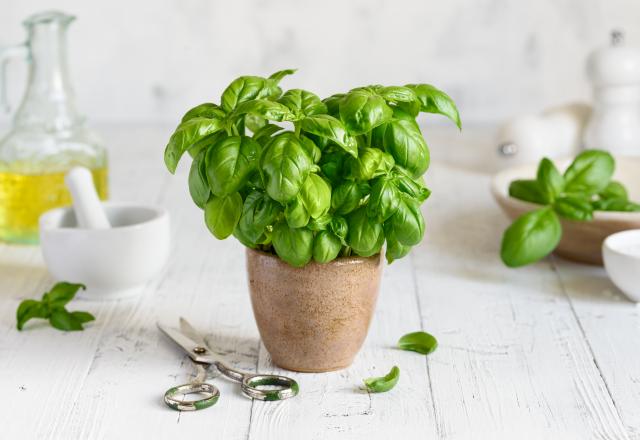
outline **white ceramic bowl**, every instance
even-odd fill
[[[632,300],[636,302],[640,302],[640,229],[635,229],[616,233],[607,237],[603,243],[602,249],[604,264],[607,273],[614,284]]]
[[[40,238],[44,259],[54,279],[86,284],[87,290],[80,293],[83,298],[94,299],[115,299],[133,295],[139,292],[146,283],[161,271],[169,255],[170,240],[169,217],[168,212],[162,208],[124,203],[106,202],[102,204],[113,228],[107,229],[81,229],[76,227],[75,216],[72,207],[60,208],[45,212],[40,218]]]
[[[561,219],[563,230],[562,238],[555,252],[558,256],[575,261],[598,265],[602,265],[602,243],[606,237],[620,231],[640,228],[640,212],[612,212],[596,211],[592,221],[584,222]],[[496,201],[507,215],[513,220],[523,214],[539,207],[538,205],[513,198],[508,195],[508,189],[511,181],[518,179],[528,179],[535,178],[537,163],[510,168],[494,175],[491,184],[491,191]],[[621,181],[628,189],[630,199],[636,202],[640,201],[640,157],[616,157],[616,167],[614,179]],[[560,160],[555,162],[562,172],[569,164],[570,160]]]

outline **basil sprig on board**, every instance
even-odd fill
[[[246,246],[274,253],[291,265],[301,267],[312,261],[326,263],[340,256],[358,255],[369,256],[379,253],[386,241],[388,262],[405,256],[424,237],[425,225],[420,206],[431,194],[422,181],[430,161],[429,150],[415,118],[420,112],[444,115],[460,127],[460,118],[454,103],[448,95],[429,84],[412,84],[404,86],[364,86],[323,99],[309,91],[301,89],[281,90],[280,81],[295,71],[287,68],[268,77],[243,76],[236,79],[223,91],[218,104],[210,102],[198,105],[186,113],[167,144],[164,157],[168,170],[173,173],[185,152],[193,158],[188,178],[189,192],[195,204],[203,210],[206,226],[217,239],[224,239],[233,235]]]
[[[49,292],[45,292],[40,301],[28,299],[21,302],[17,310],[16,316],[17,322],[17,329],[22,330],[26,322],[34,318],[47,319],[51,326],[60,330],[67,331],[72,331],[83,330],[83,324],[95,320],[94,316],[87,312],[81,311],[76,311],[70,312],[66,310],[66,305],[72,300],[79,289],[85,289],[85,285],[65,282],[59,282],[53,286]]]
[[[562,175],[548,158],[543,158],[538,167],[536,179],[528,180],[516,180],[510,183],[509,195],[515,198],[544,206],[520,216],[505,232],[502,239],[501,252],[502,261],[509,267],[517,267],[529,264],[539,260],[550,254],[557,247],[562,235],[562,228],[560,217],[574,221],[592,221],[594,211],[640,211],[640,205],[629,200],[626,188],[619,182],[612,180],[615,167],[615,160],[608,152],[597,150],[586,150],[579,154]]]

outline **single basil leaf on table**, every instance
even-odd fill
[[[578,193],[588,195],[596,194],[606,188],[610,181],[614,171],[615,166],[615,162],[612,156],[608,152],[597,150],[586,150],[579,154],[567,169],[564,174],[565,182],[565,192],[570,193]]]
[[[46,297],[47,298],[46,302],[51,309],[63,307],[73,299],[78,290],[82,289],[86,289],[85,285],[77,283],[62,282],[58,282],[51,288]]]
[[[406,169],[410,173],[412,177],[416,178],[425,173],[429,166],[430,162],[430,153],[427,145],[419,129],[411,122],[404,120],[395,120],[388,123],[384,135],[384,150],[393,156],[395,163]]]
[[[300,189],[299,197],[311,217],[317,218],[327,213],[331,205],[331,187],[322,177],[314,173],[310,173]]]
[[[233,136],[226,138],[214,146],[208,149],[205,159],[206,169],[206,177],[212,193],[218,197],[222,197],[237,192],[246,181],[250,173],[256,169],[260,150],[259,144],[249,137],[245,136]]]
[[[551,160],[547,158],[543,158],[540,163],[537,172],[537,181],[540,192],[545,204],[553,203],[563,190],[564,184],[564,179]]]
[[[628,200],[628,193],[626,189],[623,184],[617,181],[612,181],[599,193],[600,199],[617,199]]]
[[[374,393],[386,392],[394,388],[397,383],[399,379],[400,371],[398,367],[394,366],[386,376],[380,377],[373,377],[363,380],[367,390]]]
[[[348,223],[347,244],[359,255],[365,257],[371,256],[379,252],[384,242],[384,235],[382,225],[374,222],[369,219],[366,210],[364,206],[357,209],[347,216],[347,222]]]
[[[290,228],[300,228],[305,226],[309,223],[310,215],[300,197],[298,195],[295,199],[287,204],[284,211],[284,217],[287,223]]]
[[[204,103],[192,108],[186,112],[181,121],[181,123],[187,122],[188,120],[193,119],[197,117],[217,119],[224,119],[227,113],[219,106],[213,103]]]
[[[334,142],[352,156],[357,157],[358,153],[357,142],[347,131],[345,127],[341,121],[329,115],[315,115],[306,117],[300,121],[300,126],[303,131],[329,140]]]
[[[33,318],[48,318],[49,312],[48,307],[40,301],[27,299],[21,302],[18,308],[16,313],[17,329],[22,330],[26,322]]]
[[[69,331],[76,331],[83,330],[82,322],[70,313],[64,309],[56,309],[51,312],[49,319],[50,324],[54,327],[60,330]]]
[[[392,110],[381,96],[362,90],[355,90],[350,92],[340,100],[339,107],[340,118],[344,124],[349,133],[353,135],[360,135],[369,132],[378,126],[391,120],[393,114]]]
[[[461,129],[461,122],[459,114],[454,102],[446,93],[429,84],[411,84],[406,86],[414,91],[421,104],[420,110],[423,112],[440,114],[448,118],[455,123],[458,128]]]
[[[285,132],[273,137],[265,149],[260,159],[260,166],[265,178],[266,190],[270,197],[279,202],[285,204],[294,199],[299,192],[310,171],[313,164],[311,159],[302,146],[298,138],[292,132]]]
[[[272,236],[272,242],[278,256],[283,260],[292,266],[297,267],[301,267],[307,264],[312,259],[314,233],[306,228],[291,228],[284,222],[280,222],[274,225]]]
[[[226,238],[232,234],[241,217],[243,205],[242,197],[237,192],[232,194],[220,197],[212,196],[206,204],[204,210],[205,223],[212,234],[217,238],[221,240]]]
[[[206,176],[206,170],[205,157],[206,151],[203,150],[193,159],[188,178],[188,182],[189,192],[194,202],[199,208],[203,209],[211,194],[208,182]]]
[[[72,311],[74,312],[70,312],[71,316],[78,322],[82,324],[95,320],[95,317],[90,313],[82,311]]]
[[[438,345],[436,338],[431,334],[421,331],[416,331],[402,336],[398,342],[398,347],[404,350],[413,351],[426,355],[435,351]]]
[[[545,204],[545,199],[542,194],[538,180],[524,180],[516,180],[511,182],[509,186],[509,196],[521,200],[537,204]]]
[[[313,257],[316,262],[321,263],[325,263],[334,260],[338,255],[342,247],[341,239],[329,231],[325,230],[317,233],[314,240],[313,251]]]
[[[589,221],[593,219],[593,207],[591,202],[587,198],[569,195],[558,198],[553,205],[554,210],[561,216],[568,219],[578,221]]]
[[[178,163],[183,154],[195,143],[205,137],[215,133],[224,129],[224,123],[222,119],[214,119],[197,117],[180,124],[171,137],[165,149],[164,156],[165,165],[170,172],[174,173]]]
[[[504,233],[501,246],[501,259],[508,267],[517,267],[532,263],[541,259],[550,254],[557,246],[561,238],[562,230],[558,217],[551,207],[545,207],[527,213],[519,217]]]

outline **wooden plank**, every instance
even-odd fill
[[[638,306],[626,298],[609,280],[603,268],[581,265],[556,258],[554,262],[563,288],[570,300],[583,332],[589,343],[589,347],[615,406],[631,438],[640,439],[640,323],[640,316]]]
[[[433,197],[426,205],[428,237],[414,256],[423,322],[439,338],[440,348],[430,358],[429,367],[439,438],[561,438],[566,439],[611,438],[628,438],[579,325],[548,261],[516,270],[504,268],[498,257],[501,232],[508,222],[489,199],[488,178],[440,166],[431,173]]]

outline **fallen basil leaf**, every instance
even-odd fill
[[[394,388],[397,383],[399,379],[400,371],[398,367],[394,366],[386,376],[380,377],[373,377],[366,379],[363,381],[365,385],[368,392],[378,393],[382,392],[386,392]]]
[[[66,282],[60,282],[55,284],[48,293],[48,302],[51,308],[60,307],[64,306],[71,301],[79,289],[87,289],[83,284],[79,284]]]
[[[82,322],[80,321],[70,313],[64,309],[56,309],[50,314],[49,321],[52,326],[60,330],[69,331],[74,331],[83,330]]]
[[[17,329],[22,330],[26,322],[33,318],[47,318],[47,311],[44,304],[36,300],[25,300],[20,303],[16,314],[17,322]]]
[[[435,351],[438,345],[436,338],[431,334],[421,331],[416,331],[402,336],[398,342],[398,347],[404,350],[413,351],[426,355]]]

